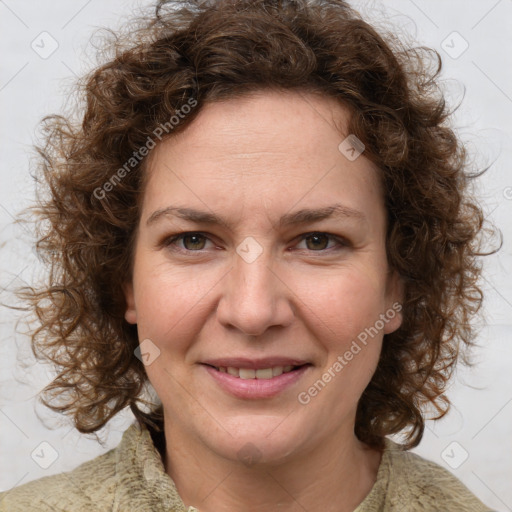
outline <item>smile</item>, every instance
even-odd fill
[[[294,386],[312,366],[311,364],[305,364],[298,366],[274,366],[266,368],[253,369],[230,367],[218,367],[207,364],[202,364],[201,366],[220,388],[226,393],[237,398],[244,399],[260,399],[271,398]]]
[[[294,370],[300,367],[298,366],[286,365],[288,366],[277,366],[261,369],[240,368],[230,367],[214,367],[218,371],[246,380],[253,379],[258,379],[267,380],[280,375]]]

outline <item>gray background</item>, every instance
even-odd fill
[[[416,452],[448,468],[485,502],[499,511],[512,511],[512,371],[510,367],[512,362],[512,179],[511,166],[512,104],[512,0],[394,0],[390,1],[352,1],[353,5],[385,29],[394,24],[425,45],[436,48],[443,56],[446,93],[451,102],[457,102],[465,92],[465,98],[455,117],[459,132],[480,166],[493,165],[477,184],[486,215],[503,231],[504,245],[499,254],[486,258],[483,285],[486,296],[485,319],[480,321],[479,348],[474,351],[475,368],[459,368],[448,393],[454,405],[451,413],[440,422],[428,422],[425,436]],[[0,180],[0,302],[12,304],[11,288],[35,281],[42,271],[30,245],[33,237],[29,229],[13,225],[14,216],[33,199],[34,187],[29,171],[34,154],[32,146],[38,121],[46,114],[60,111],[74,78],[94,65],[94,50],[86,44],[97,26],[115,27],[136,8],[147,6],[150,2],[122,0],[45,1],[27,0],[0,0]],[[63,419],[36,404],[35,395],[51,377],[51,370],[32,360],[27,338],[21,333],[25,327],[23,315],[3,307],[0,311],[0,491],[39,477],[68,470],[116,445],[131,420],[130,414],[119,415],[100,433],[104,446],[76,431]]]

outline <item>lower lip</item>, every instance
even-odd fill
[[[296,370],[279,375],[270,379],[243,379],[231,375],[227,373],[221,372],[212,367],[207,365],[202,365],[216,381],[223,390],[238,398],[245,399],[259,399],[270,398],[276,395],[295,384],[304,374],[311,365],[306,365],[301,367]]]

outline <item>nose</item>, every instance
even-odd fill
[[[255,261],[249,263],[236,255],[233,267],[223,281],[222,296],[217,307],[217,317],[222,326],[235,328],[247,335],[260,336],[271,327],[285,327],[291,324],[295,315],[293,305],[293,293],[275,266],[271,265],[271,261],[265,257],[265,252]]]

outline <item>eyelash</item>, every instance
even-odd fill
[[[167,238],[163,241],[162,246],[166,247],[173,251],[189,254],[194,253],[202,254],[207,249],[191,250],[181,248],[175,245],[175,242],[183,238],[188,235],[199,235],[211,241],[207,235],[207,233],[196,231],[188,231],[175,234]],[[334,250],[336,251],[350,246],[350,243],[346,240],[340,237],[325,232],[313,231],[300,235],[299,243],[306,239],[307,237],[315,235],[325,235],[330,239],[335,241],[340,245],[337,247],[332,247],[315,251],[306,249],[308,251],[314,253],[325,253]]]

